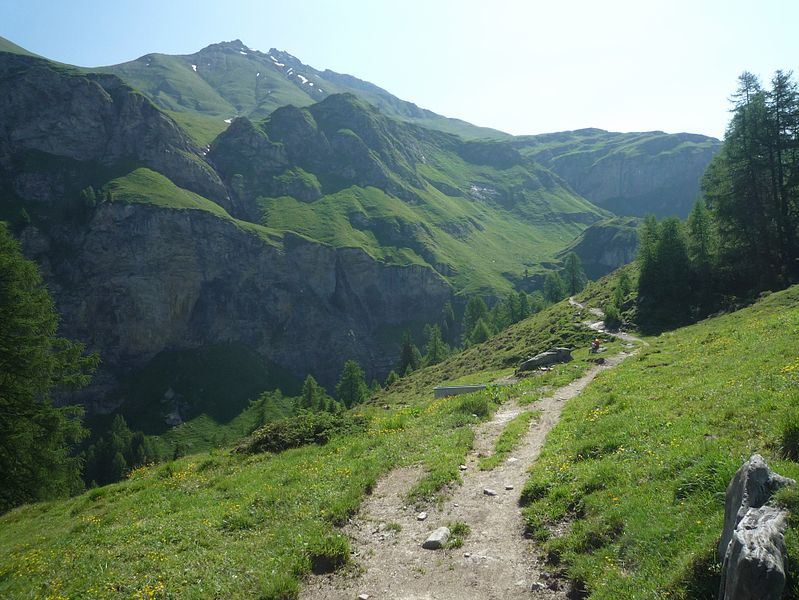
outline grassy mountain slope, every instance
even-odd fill
[[[552,432],[522,496],[528,503],[524,511],[529,531],[543,541],[551,560],[598,599],[669,597],[691,599],[717,597],[718,571],[714,554],[723,519],[725,489],[736,470],[753,453],[760,452],[775,471],[797,479],[799,465],[784,458],[786,450],[795,451],[782,436],[787,426],[798,423],[799,375],[795,340],[799,330],[799,286],[766,297],[754,306],[650,339],[651,345],[618,368],[602,375],[586,392],[567,405],[559,425]],[[794,523],[787,534],[792,566],[799,555],[799,540]],[[563,538],[551,535],[554,528],[567,530]]]
[[[444,485],[458,479],[458,466],[472,441],[471,427],[490,412],[504,394],[533,393],[573,380],[587,366],[586,340],[591,336],[565,301],[511,328],[490,341],[404,379],[355,411],[367,420],[366,429],[334,437],[328,444],[250,456],[217,451],[135,471],[127,481],[97,489],[70,500],[25,506],[0,517],[0,593],[11,599],[34,594],[106,598],[148,594],[199,598],[208,596],[290,598],[306,572],[345,563],[350,549],[337,529],[383,472],[418,461],[428,474],[409,494],[409,501],[438,494]],[[651,346],[612,371],[602,374],[580,397],[568,402],[561,423],[554,429],[523,493],[528,531],[545,542],[549,557],[598,598],[711,598],[715,592],[713,549],[721,528],[722,494],[735,469],[752,452],[762,452],[777,471],[797,478],[799,465],[779,459],[781,422],[798,417],[794,409],[799,368],[793,351],[799,326],[799,287],[767,297],[752,307],[652,339]],[[554,343],[577,345],[576,361],[505,390],[433,401],[431,385],[447,382],[486,381],[507,373],[517,359]],[[788,547],[795,557],[799,540],[793,527],[788,531]],[[552,537],[549,529],[566,519],[564,537]]]
[[[160,595],[199,598],[222,596],[230,598],[282,598],[298,585],[298,580],[326,559],[334,565],[348,559],[348,544],[335,528],[352,513],[380,475],[395,467],[418,462],[427,468],[427,475],[410,493],[410,500],[437,494],[446,483],[459,479],[458,468],[472,440],[471,426],[487,416],[500,398],[495,392],[433,401],[429,382],[471,377],[487,381],[525,355],[551,343],[553,322],[564,324],[561,340],[583,345],[590,334],[574,324],[570,308],[564,303],[524,322],[485,345],[403,380],[398,388],[356,409],[368,422],[365,431],[337,437],[324,446],[312,445],[275,454],[244,455],[218,451],[192,456],[171,463],[137,470],[124,482],[92,490],[71,500],[26,506],[0,517],[0,596],[17,599],[34,595],[107,597]],[[525,381],[520,391],[576,377],[586,365],[587,351],[577,352],[577,361],[549,373],[546,378]]]
[[[260,120],[277,108],[284,105],[307,106],[336,93],[354,93],[390,116],[436,129],[458,134],[468,138],[509,138],[507,134],[492,129],[478,127],[462,121],[444,117],[397,98],[379,87],[349,75],[339,74],[329,70],[319,71],[303,63],[288,53],[272,49],[266,53],[248,48],[239,40],[211,45],[191,55],[176,56],[160,54],[149,54],[129,62],[93,70],[115,74],[144,93],[162,108],[177,113],[177,118],[203,144],[211,142],[210,132],[223,130],[227,122],[238,115]]]
[[[523,154],[532,158],[551,169],[562,177],[577,191],[596,204],[621,216],[644,216],[651,213],[660,217],[674,215],[685,217],[690,211],[699,192],[699,179],[710,160],[720,146],[719,140],[705,136],[685,133],[667,134],[660,132],[625,133],[609,132],[597,128],[514,138],[512,145]]]
[[[18,45],[7,39],[0,36],[0,52],[6,52],[10,53],[26,55],[31,56],[39,56],[35,54]]]
[[[208,156],[236,196],[240,205],[251,206],[250,213],[270,228],[294,231],[338,247],[360,246],[376,259],[403,264],[428,264],[450,280],[456,290],[489,295],[510,290],[510,284],[520,281],[525,269],[536,272],[585,227],[606,215],[565,187],[556,176],[499,142],[463,142],[459,138],[386,118],[373,107],[351,95],[336,95],[305,109],[283,107],[259,124],[241,118],[213,143]]]

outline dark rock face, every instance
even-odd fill
[[[575,252],[580,258],[585,272],[589,279],[597,279],[636,259],[638,247],[638,237],[637,228],[639,220],[635,218],[617,218],[598,222],[588,227],[573,244],[560,253],[558,257],[564,257],[571,252]]]
[[[102,204],[89,224],[80,230],[44,233],[30,227],[22,236],[27,252],[42,265],[43,272],[52,290],[61,315],[63,334],[86,342],[89,348],[101,351],[102,364],[98,392],[113,388],[119,375],[145,364],[163,349],[191,349],[218,343],[240,343],[257,350],[260,355],[301,377],[311,370],[324,385],[333,386],[345,359],[357,359],[369,375],[382,375],[390,368],[396,344],[380,344],[375,334],[380,327],[402,326],[411,315],[421,320],[433,321],[450,295],[450,287],[433,269],[417,266],[389,266],[376,261],[359,249],[336,249],[288,234],[281,240],[266,241],[256,232],[202,211],[161,209],[143,205]],[[114,408],[97,403],[89,408],[104,411]]]
[[[571,362],[572,358],[570,349],[566,348],[557,347],[539,354],[522,362],[517,369],[517,372],[521,372],[528,371],[533,369],[558,363]]]
[[[193,350],[218,344],[241,344],[300,378],[312,372],[322,384],[332,387],[345,360],[358,359],[369,377],[384,375],[391,367],[397,348],[392,338],[378,335],[380,331],[399,329],[411,320],[434,321],[451,293],[450,285],[430,267],[387,265],[354,248],[335,248],[288,233],[278,234],[229,217],[222,211],[168,208],[151,204],[125,204],[103,197],[77,217],[65,217],[61,209],[87,185],[98,186],[143,166],[163,175],[176,184],[212,200],[235,216],[257,220],[245,204],[229,199],[224,183],[179,126],[142,96],[111,75],[89,75],[36,58],[3,54],[0,59],[4,93],[0,97],[0,189],[34,214],[33,224],[19,230],[25,252],[39,263],[61,316],[61,333],[100,353],[102,363],[92,386],[78,398],[93,412],[114,410],[116,400],[109,400],[121,380],[163,351]],[[236,142],[230,159],[246,167],[243,175],[228,182],[234,193],[245,181],[284,173],[291,164],[287,151],[300,152],[308,142],[326,152],[319,140],[303,141],[305,135],[319,136],[315,125],[307,131],[292,110],[288,109],[279,142],[272,141],[244,118],[231,125]],[[302,191],[313,200],[314,178],[298,169],[275,181],[288,193]],[[360,128],[368,135],[368,121]],[[299,141],[286,143],[295,134]]]
[[[718,548],[719,556],[723,558],[723,563],[719,596],[720,600],[780,600],[785,584],[785,552],[783,534],[785,527],[785,511],[766,505],[776,491],[784,486],[797,484],[794,480],[778,475],[769,469],[761,455],[754,454],[738,471],[728,487],[726,495],[724,528]]]
[[[563,156],[552,162],[551,169],[572,184],[578,192],[599,206],[619,215],[632,215],[642,217],[649,213],[659,216],[687,216],[699,192],[699,181],[715,152],[715,147],[676,154],[649,156],[630,156],[623,154],[610,155],[596,161],[593,157]]]

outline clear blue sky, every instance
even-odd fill
[[[401,0],[276,1],[234,0],[208,2],[179,0],[0,0],[0,35],[36,53],[65,63],[93,66],[123,62],[150,52],[187,54],[215,42],[239,38],[251,48],[266,51],[272,46],[289,52],[314,68],[350,73],[438,113],[519,135],[591,127],[620,131],[689,131],[722,137],[728,118],[728,99],[742,70],[750,70],[767,81],[776,69],[799,70],[799,2],[792,0],[492,0]]]

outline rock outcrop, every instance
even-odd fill
[[[785,584],[785,550],[783,536],[785,525],[785,511],[766,504],[777,490],[787,485],[796,485],[795,481],[776,474],[768,468],[762,456],[755,454],[739,469],[728,487],[726,494],[724,527],[717,551],[723,560],[719,600],[780,600]]]
[[[377,333],[383,327],[402,327],[411,315],[423,321],[434,321],[452,292],[447,282],[430,267],[387,265],[354,248],[334,248],[288,233],[280,238],[200,210],[183,210],[113,203],[100,204],[91,221],[79,229],[42,231],[31,226],[21,235],[28,254],[41,265],[62,316],[62,330],[66,336],[86,342],[90,349],[101,351],[102,368],[97,384],[112,390],[121,375],[143,365],[162,350],[196,348],[219,343],[239,343],[256,350],[263,357],[302,378],[310,369],[324,385],[333,386],[345,359],[357,359],[370,377],[389,371],[396,350],[394,340],[380,342]],[[107,411],[113,406],[89,406],[98,410]]]
[[[640,220],[636,218],[616,218],[601,221],[590,226],[579,236],[575,242],[558,254],[558,258],[564,258],[571,252],[576,253],[581,260],[585,273],[589,279],[597,279],[636,259],[638,247],[638,237],[637,228]]]
[[[522,362],[517,369],[517,372],[524,372],[558,363],[570,362],[572,360],[571,351],[569,348],[557,347],[539,354]]]

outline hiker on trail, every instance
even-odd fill
[[[591,343],[591,347],[590,349],[591,353],[595,353],[599,352],[600,347],[600,343],[601,343],[599,338],[595,338]]]

